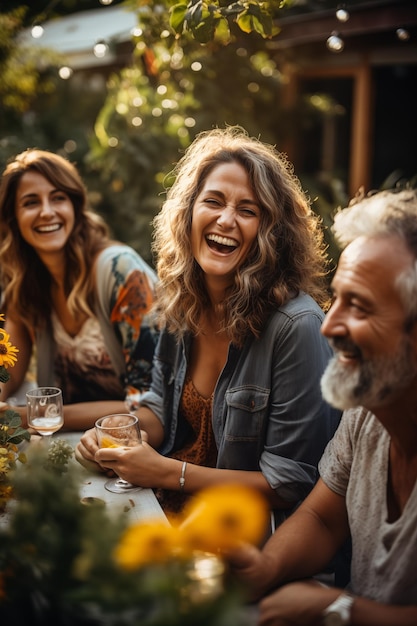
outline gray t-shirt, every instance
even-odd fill
[[[387,522],[387,486],[390,436],[374,415],[362,408],[344,412],[339,428],[327,446],[319,465],[319,472],[326,485],[335,492],[346,497],[346,503],[352,538],[353,550],[350,588],[355,594],[384,603],[407,605],[417,603],[417,481],[400,518],[392,523]]]

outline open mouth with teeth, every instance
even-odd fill
[[[55,232],[61,229],[63,225],[59,224],[49,224],[51,225],[46,225],[35,227],[35,231],[39,233],[46,233]]]
[[[238,247],[238,243],[233,239],[213,234],[206,235],[206,241],[209,247],[214,250],[223,253],[230,253],[234,251]]]

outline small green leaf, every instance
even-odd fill
[[[12,409],[8,409],[3,412],[3,413],[0,421],[7,424],[8,425],[10,429],[14,429],[21,425],[21,419],[20,414],[15,411]]]
[[[240,29],[244,32],[248,33],[252,32],[253,28],[252,17],[245,12],[245,13],[242,14],[238,16],[236,21]]]
[[[191,30],[196,40],[201,43],[207,43],[214,39],[216,21],[210,14],[206,19],[202,20],[198,25],[194,26]]]
[[[264,38],[267,38],[271,36],[272,28],[272,19],[268,16],[262,16],[259,18],[255,16],[253,18],[253,29]]]
[[[182,33],[184,26],[185,18],[187,11],[187,5],[181,3],[175,5],[171,8],[170,15],[170,25],[176,33]]]
[[[31,436],[30,437],[30,433],[26,430],[19,426],[15,430],[13,434],[8,440],[12,443],[18,444],[20,443],[24,440],[29,441]]]
[[[0,369],[0,382],[3,383],[7,382],[9,380],[10,376],[7,370],[4,366],[1,366]]]
[[[230,39],[230,30],[228,22],[226,18],[222,17],[218,19],[215,29],[215,39],[223,43],[227,43]]]

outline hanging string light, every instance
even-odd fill
[[[344,42],[336,31],[333,31],[331,35],[328,38],[326,42],[327,48],[332,52],[336,53],[340,53],[344,48]]]
[[[344,42],[343,40],[337,31],[333,31],[326,41],[326,45],[329,50],[334,53],[339,53],[343,51],[344,47]],[[348,21],[350,17],[349,12],[345,9],[345,5],[338,5],[335,15],[338,21],[344,23]]]
[[[105,41],[101,40],[100,40],[95,43],[95,44],[93,48],[94,55],[98,58],[102,58],[106,55],[108,51],[108,47]]]
[[[398,28],[396,31],[397,38],[401,41],[407,41],[410,39],[410,35],[409,31],[403,28]]]
[[[346,22],[349,20],[350,16],[349,12],[345,9],[344,5],[342,5],[337,8],[336,13],[336,18],[341,22]]]
[[[73,74],[73,69],[68,66],[61,66],[58,71],[58,73],[61,79],[66,80],[68,80]]]
[[[32,26],[31,33],[32,37],[35,39],[41,38],[42,37],[44,33],[44,29],[41,24],[35,24]]]

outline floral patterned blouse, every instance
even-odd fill
[[[37,359],[38,368],[37,379],[39,385],[59,385],[64,389],[64,403],[82,402],[96,400],[125,399],[128,410],[137,410],[140,395],[150,387],[153,356],[158,336],[158,332],[150,311],[153,304],[156,274],[132,248],[122,244],[116,244],[110,246],[100,253],[97,263],[96,276],[97,303],[95,308],[96,316],[87,320],[76,337],[71,337],[65,332],[56,316],[52,315],[50,322],[37,336],[37,351],[43,358]]]

